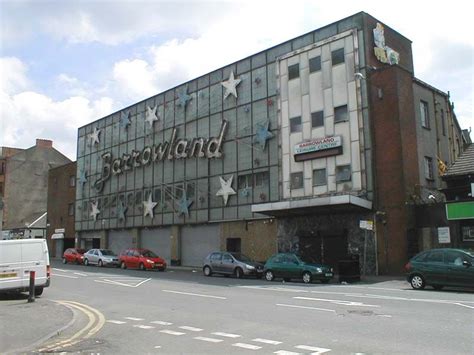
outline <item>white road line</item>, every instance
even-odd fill
[[[155,327],[147,325],[134,325],[132,326],[138,328],[143,329],[154,329]]]
[[[300,355],[301,353],[292,352],[290,351],[281,350],[274,352],[274,354],[285,355]]]
[[[183,335],[187,334],[186,333],[174,331],[172,330],[160,330],[161,333],[165,333],[166,334],[178,336]]]
[[[273,291],[291,292],[294,293],[307,293],[311,291],[306,290],[295,289],[287,288],[274,287],[258,286],[236,286],[239,288],[244,288],[255,289]]]
[[[218,343],[224,341],[221,339],[212,338],[204,337],[194,337],[194,339],[208,342]]]
[[[350,306],[371,307],[380,307],[380,305],[372,305],[366,304],[359,302],[348,301],[340,300],[323,299],[319,298],[315,298],[296,296],[298,297],[293,297],[294,299],[307,300],[325,302],[327,302],[340,305]]]
[[[107,320],[106,322],[112,323],[115,324],[124,324],[127,322],[116,320]]]
[[[70,276],[66,275],[54,274],[53,277],[63,277],[67,278],[78,279],[78,277],[76,276]]]
[[[380,315],[376,315],[380,317],[385,317],[389,318],[393,317],[390,315],[382,314],[378,314]]]
[[[308,309],[315,310],[323,311],[336,313],[336,311],[331,309],[326,309],[313,307],[301,306],[285,304],[277,304],[275,305],[280,306],[294,308]]]
[[[172,325],[173,323],[162,321],[151,321],[150,323],[154,324],[165,325]]]
[[[81,273],[77,272],[74,272],[75,275],[84,276],[88,276],[88,274]]]
[[[57,268],[52,268],[53,270],[58,271],[65,272],[69,272],[70,270],[63,269]]]
[[[257,339],[253,339],[252,341],[257,342],[268,344],[275,345],[281,344],[283,342],[266,339],[260,338],[255,338]]]
[[[185,330],[196,332],[203,331],[203,329],[199,328],[197,328],[189,326],[181,326],[178,328]]]
[[[233,338],[238,338],[242,336],[240,335],[235,334],[220,332],[213,332],[215,333],[211,333],[214,335],[226,337]]]
[[[194,296],[201,297],[219,299],[227,299],[226,297],[216,296],[200,294],[183,292],[170,290],[161,290],[164,292],[179,294]]]
[[[303,345],[297,345],[299,346],[295,346],[295,348],[299,349],[312,351],[316,353],[314,354],[322,354],[331,351],[331,349],[322,348],[309,346]]]
[[[140,321],[144,320],[143,318],[129,317],[123,317],[126,319],[136,321]]]
[[[262,347],[250,344],[242,343],[235,343],[231,345],[237,347],[238,347],[251,350],[257,350],[262,348]]]
[[[462,304],[463,303],[454,303],[454,304],[464,307],[472,309],[474,309],[474,307]]]
[[[162,346],[156,346],[153,348],[158,349],[162,348],[160,347]]]
[[[106,279],[100,280],[94,280],[94,282],[109,284],[113,285],[117,285],[126,287],[130,287],[134,288],[138,287],[144,283],[151,280],[150,278],[145,280],[144,280],[135,285],[131,285],[123,283],[113,280]]]

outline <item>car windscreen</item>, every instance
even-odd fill
[[[231,253],[231,254],[236,260],[244,262],[251,262],[252,260],[250,258],[243,254],[239,253]]]
[[[159,256],[157,255],[151,251],[147,250],[141,253],[142,256],[147,257],[157,258]]]
[[[111,256],[115,256],[115,253],[113,251],[105,249],[101,249],[100,252],[101,250],[102,255]]]
[[[305,263],[319,264],[321,262],[319,261],[318,261],[316,257],[308,255],[297,255],[297,258]]]

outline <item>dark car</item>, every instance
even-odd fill
[[[234,275],[238,278],[242,278],[244,276],[251,276],[261,277],[263,273],[263,264],[254,261],[243,254],[231,252],[213,252],[206,257],[203,264],[203,271],[204,275],[209,276],[213,274]]]
[[[84,249],[74,248],[69,248],[64,251],[62,261],[65,264],[69,262],[70,263],[82,264],[83,262],[83,255],[86,251]]]
[[[428,285],[437,290],[441,289],[445,286],[468,287],[474,287],[474,252],[466,250],[458,249],[445,248],[443,249],[434,249],[422,252],[415,256],[404,266],[407,273],[407,280],[411,285],[413,289],[423,289]]]
[[[328,283],[334,276],[333,270],[330,266],[318,263],[310,257],[299,256],[293,253],[280,253],[274,255],[267,260],[264,267],[265,280],[271,281],[277,278],[282,278],[285,280],[298,279],[302,279],[304,283],[309,283],[315,280],[319,280],[323,283]]]

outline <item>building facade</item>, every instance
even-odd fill
[[[366,13],[362,12],[224,67],[112,114],[78,129],[78,139],[75,229],[80,247],[105,246],[117,252],[131,245],[151,248],[172,263],[199,266],[206,255],[213,250],[240,251],[257,260],[265,260],[276,251],[296,251],[337,267],[339,260],[357,257],[366,273],[399,273],[412,248],[418,248],[417,235],[413,198],[417,191],[436,190],[442,183],[436,174],[437,158],[449,165],[459,152],[452,146],[461,135],[447,95],[415,79],[410,41]],[[433,173],[428,180],[423,175],[426,169]],[[418,111],[423,100],[423,112]]]

